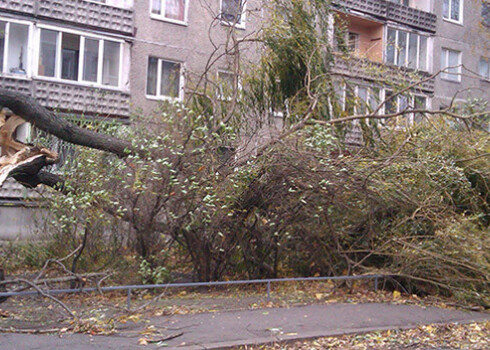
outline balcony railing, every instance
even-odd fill
[[[334,3],[341,8],[354,10],[380,18],[390,20],[408,25],[425,31],[432,32],[436,32],[436,25],[437,17],[435,14],[407,6],[384,0],[333,0]]]
[[[430,77],[429,73],[417,71],[403,67],[393,66],[354,57],[345,57],[340,55],[336,55],[333,67],[333,71],[337,74],[349,77],[371,81],[379,86],[393,84],[403,86],[414,85],[413,90],[418,90],[426,93],[430,93],[434,92],[434,78],[428,79]]]
[[[70,22],[75,25],[94,28],[129,35],[133,35],[133,10],[116,7],[105,4],[80,0],[0,0],[0,11],[4,11],[27,14],[36,17],[54,19],[58,21]]]
[[[72,113],[103,116],[104,117],[129,117],[130,113],[129,100],[131,95],[121,91],[102,89],[59,82],[55,82],[40,80],[17,79],[9,77],[0,77],[0,85],[5,88],[29,95],[37,99],[42,106],[55,110]]]

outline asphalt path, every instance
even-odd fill
[[[490,314],[408,305],[368,303],[364,304],[325,304],[286,308],[274,308],[225,312],[207,313],[154,318],[149,322],[161,333],[161,337],[180,336],[160,344],[138,345],[138,340],[143,336],[139,333],[143,328],[138,324],[124,324],[117,334],[109,336],[92,336],[80,334],[57,336],[59,335],[0,334],[0,350],[35,350],[39,349],[62,350],[115,349],[119,350],[160,348],[189,350],[226,348],[231,346],[257,344],[285,340],[304,339],[353,333],[368,332],[378,330],[414,328],[419,325],[438,323],[466,323],[490,320]]]

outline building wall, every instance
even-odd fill
[[[448,21],[443,18],[442,13],[442,1],[436,1],[434,5],[434,11],[438,14],[437,27],[437,33],[434,38],[433,65],[435,73],[441,70],[441,54],[443,48],[455,50],[462,52],[462,74],[460,82],[448,81],[439,76],[435,80],[435,92],[433,102],[433,108],[438,109],[448,106],[453,96],[458,95],[457,101],[461,102],[469,98],[482,98],[488,101],[490,100],[490,85],[488,81],[483,80],[477,76],[480,57],[490,57],[490,29],[482,25],[481,0],[462,0],[463,16],[461,24]]]
[[[135,1],[134,16],[136,34],[132,49],[131,66],[131,102],[136,111],[147,114],[152,112],[158,105],[158,99],[146,96],[146,86],[148,62],[149,56],[182,63],[184,70],[184,84],[188,89],[196,83],[205,70],[211,56],[216,57],[223,54],[225,47],[231,49],[232,43],[230,39],[231,31],[239,38],[252,35],[262,24],[262,0],[249,0],[246,6],[245,29],[233,29],[229,26],[221,23],[218,18],[220,9],[220,0],[212,0],[207,2],[197,1],[188,1],[187,25],[177,24],[154,18],[150,15],[150,0]],[[245,44],[240,47],[241,58],[252,61],[258,57],[258,45]],[[224,57],[211,67],[210,76],[215,75],[218,69],[229,70],[234,57]]]

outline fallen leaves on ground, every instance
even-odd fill
[[[476,323],[463,325],[457,324],[420,326],[420,327],[408,330],[392,330],[381,332],[375,332],[363,334],[358,334],[335,337],[330,337],[309,341],[304,341],[287,344],[283,344],[241,347],[235,349],[246,350],[304,350],[327,349],[350,350],[364,350],[368,349],[383,350],[400,350],[404,349],[417,350],[441,349],[476,350],[490,349],[490,322],[484,323]]]

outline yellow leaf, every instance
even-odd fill
[[[141,345],[148,345],[148,341],[144,338],[140,338],[138,341],[138,344]]]
[[[323,299],[323,296],[325,296],[321,293],[316,293],[315,296],[316,299],[319,300]]]
[[[394,292],[393,290],[393,298],[396,299],[400,298],[401,294],[400,292],[395,290]]]

